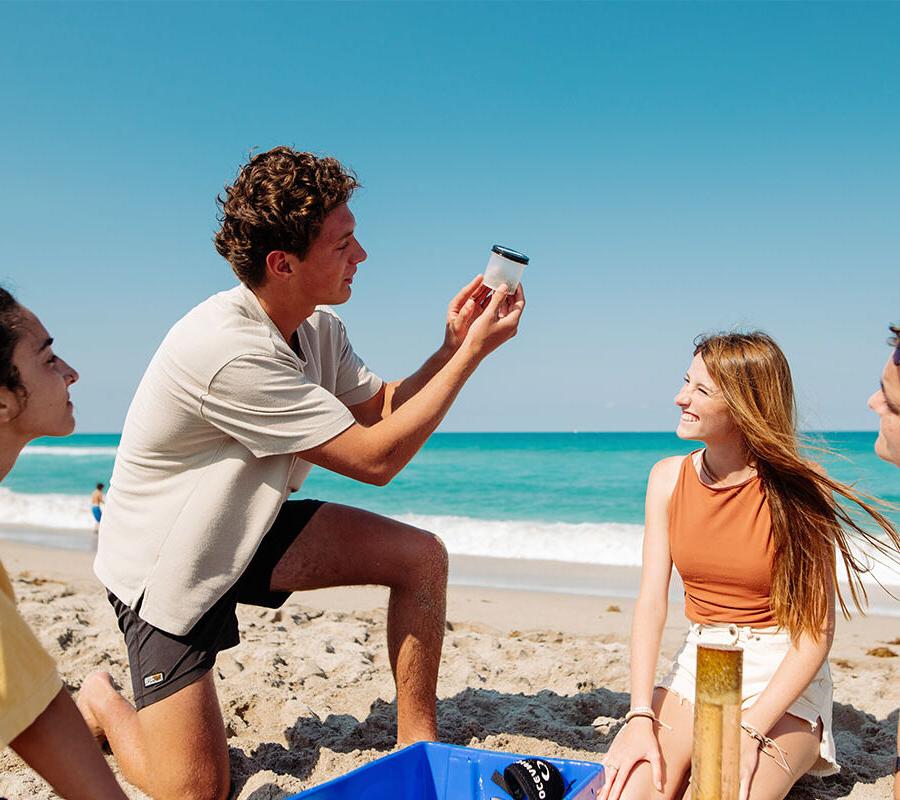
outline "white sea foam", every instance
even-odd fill
[[[115,456],[117,451],[117,447],[71,447],[57,446],[29,445],[23,449],[21,455],[27,456],[34,455],[64,457],[87,456]]]
[[[0,523],[7,527],[17,525],[52,528],[83,530],[92,528],[93,524],[88,496],[63,494],[31,494],[19,493],[0,487]]]
[[[571,523],[524,520],[488,520],[459,516],[406,514],[395,516],[398,520],[439,534],[452,554],[517,559],[532,559],[619,566],[640,566],[643,527],[639,525],[607,522],[591,523]],[[80,535],[93,527],[88,496],[60,494],[23,494],[0,488],[0,521],[9,536],[14,525],[69,530]],[[865,583],[874,584],[876,579],[888,586],[900,587],[900,574],[896,565],[875,562],[871,574],[864,576]]]
[[[478,556],[550,560],[632,566],[640,565],[642,526],[613,523],[553,523],[533,521],[497,521],[458,516],[439,516],[407,514],[396,516],[398,520],[436,533],[442,537],[451,553]],[[52,528],[83,529],[92,527],[88,496],[61,494],[26,494],[0,488],[0,523],[7,527],[21,525]]]
[[[401,515],[396,517],[400,521],[423,528],[441,536],[450,553],[465,555],[519,559],[535,559],[567,562],[637,567],[641,565],[643,526],[623,523],[553,523],[529,521],[495,521],[452,516]],[[900,587],[900,572],[897,564],[884,563],[884,556],[868,557],[860,548],[856,552],[862,563],[868,563],[872,571],[863,577],[864,583]],[[839,565],[839,577],[843,577],[843,568]]]
[[[623,523],[557,523],[522,520],[487,520],[458,516],[437,516],[409,514],[396,516],[398,520],[430,531],[440,536],[450,552],[465,555],[522,559],[532,559],[628,566],[640,566],[643,526]]]

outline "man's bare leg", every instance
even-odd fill
[[[368,512],[334,504],[324,504],[311,519],[274,569],[270,588],[280,592],[348,585],[379,584],[391,588],[388,616],[388,650],[398,694],[398,743],[437,739],[436,686],[445,621],[447,553],[437,536]],[[228,755],[224,726],[211,672],[174,695],[138,711],[113,688],[108,673],[98,672],[86,679],[77,703],[94,735],[108,740],[126,779],[157,800],[218,800],[227,796],[230,781]]]
[[[78,707],[95,736],[107,739],[125,778],[155,800],[226,800],[230,787],[230,770],[224,725],[211,671],[197,681],[162,700],[138,711],[114,689],[107,672],[97,672],[87,678],[78,699]]]
[[[446,550],[440,540],[432,534],[372,513],[342,505],[326,503],[314,515],[274,569],[270,587],[276,591],[297,591],[338,586],[376,584],[391,588],[388,615],[388,653],[397,688],[398,744],[437,739],[436,706],[436,688],[445,623],[448,560]]]

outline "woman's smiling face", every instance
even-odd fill
[[[685,376],[683,385],[673,401],[681,410],[681,417],[675,432],[679,438],[706,442],[730,439],[741,435],[721,392],[711,377],[701,356],[695,355]]]

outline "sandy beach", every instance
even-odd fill
[[[523,564],[472,558],[453,559],[447,628],[439,684],[439,720],[444,741],[490,749],[599,760],[609,745],[628,706],[628,632],[638,571],[626,568],[594,570],[547,562],[522,571]],[[385,645],[386,592],[378,587],[298,593],[279,611],[239,608],[243,644],[221,655],[215,671],[229,738],[235,797],[239,800],[280,800],[388,753],[394,748],[394,694]],[[830,779],[803,779],[789,796],[793,800],[820,798],[889,798],[900,689],[900,618],[870,616],[839,622],[831,660],[835,683],[835,730],[842,773]],[[89,671],[106,668],[131,696],[124,647],[103,591],[90,572],[91,554],[2,541],[0,555],[11,576],[22,613],[57,660],[64,680],[74,693]],[[56,796],[8,750],[0,754],[0,796],[13,800]],[[671,604],[659,668],[664,670],[686,627],[680,603]],[[565,594],[548,588],[577,585],[584,589],[593,581],[595,594]],[[493,585],[528,585],[529,591],[479,587],[489,577]],[[126,786],[130,798],[143,798],[144,794]]]

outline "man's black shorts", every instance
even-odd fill
[[[132,610],[109,591],[108,597],[117,615],[119,628],[125,636],[136,708],[140,709],[165,698],[196,681],[212,668],[220,651],[236,646],[240,642],[236,612],[237,603],[274,608],[281,607],[289,596],[290,592],[274,592],[269,589],[272,572],[286,551],[323,503],[316,499],[284,502],[271,528],[266,534],[251,562],[236,583],[213,607],[209,609],[185,636],[176,636],[154,627],[139,617],[140,603]]]

